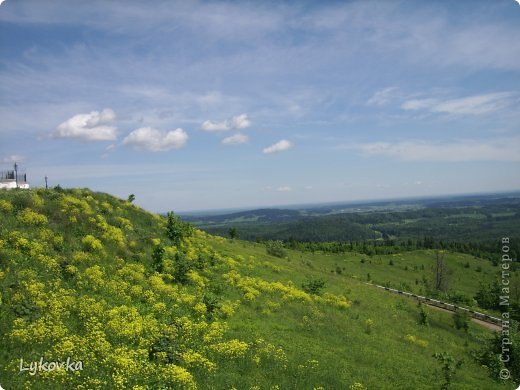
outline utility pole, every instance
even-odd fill
[[[14,164],[15,176],[15,178],[16,188],[20,187],[18,185],[18,177],[17,172],[18,166],[16,162]]]
[[[45,182],[46,190],[48,189],[48,178],[46,174],[45,178]]]

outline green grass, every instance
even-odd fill
[[[256,274],[263,278],[283,281],[292,280],[296,284],[303,282],[307,276],[318,276],[325,279],[327,284],[326,291],[347,295],[350,300],[356,303],[346,312],[325,310],[317,314],[304,307],[290,306],[265,316],[264,321],[254,321],[266,303],[261,301],[241,309],[239,314],[231,322],[233,333],[239,337],[245,337],[249,334],[270,334],[272,339],[287,347],[287,352],[308,359],[314,359],[327,364],[321,374],[315,376],[322,381],[311,384],[314,386],[322,385],[326,388],[344,388],[346,384],[361,382],[369,388],[438,388],[439,379],[437,363],[432,357],[433,353],[445,350],[466,361],[458,374],[457,388],[481,388],[487,380],[487,374],[469,357],[482,338],[489,337],[489,331],[471,323],[469,335],[454,329],[450,315],[427,308],[431,326],[426,328],[417,324],[419,309],[414,301],[371,288],[360,281],[330,272],[330,268],[339,260],[333,256],[313,255],[303,255],[297,252],[291,252],[288,260],[271,257],[263,254],[263,245],[239,242],[229,243],[213,243],[223,252],[239,252],[264,259]],[[428,348],[410,344],[405,338],[409,334],[428,342]],[[364,323],[368,318],[374,321],[372,334],[365,334]],[[486,383],[487,388],[499,388],[498,384]],[[464,256],[453,255],[456,261],[466,260]],[[427,262],[428,252],[422,254],[422,260]],[[311,258],[314,265],[311,269],[306,261]],[[298,388],[290,383],[284,383],[289,388]],[[278,267],[275,272],[270,265]],[[304,316],[308,317],[310,321],[304,321]],[[469,376],[463,379],[465,371]],[[348,271],[350,262],[345,264]],[[467,288],[471,290],[471,282]]]
[[[369,389],[439,389],[442,383],[440,366],[432,354],[445,351],[464,362],[453,378],[452,389],[513,389],[512,382],[500,384],[472,356],[493,333],[471,322],[468,333],[455,329],[451,315],[428,308],[429,327],[418,325],[419,309],[417,302],[365,285],[366,274],[370,273],[373,281],[420,292],[426,286],[414,282],[429,275],[434,253],[430,251],[408,252],[392,256],[370,257],[353,253],[337,255],[288,251],[286,259],[267,255],[265,245],[210,236],[198,231],[175,248],[166,236],[166,221],[119,199],[86,190],[0,191],[0,310],[0,383],[4,388],[125,389],[189,388],[212,389],[346,389],[359,382]],[[488,263],[467,255],[447,253],[446,258],[452,271],[452,287],[466,296],[473,296],[480,282],[492,281],[498,271]],[[36,362],[42,356],[49,360],[72,358],[83,362],[84,370],[76,373],[39,373],[34,376],[18,372],[19,359]],[[310,279],[321,279],[326,283],[319,297],[302,292],[302,284]],[[157,273],[151,254],[159,244],[165,248],[162,269]],[[180,278],[181,269],[189,269],[188,278]]]

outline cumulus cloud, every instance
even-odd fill
[[[453,114],[470,115],[475,115],[484,114],[497,111],[508,106],[511,102],[513,94],[509,92],[494,93],[477,95],[461,98],[445,100],[440,100],[431,98],[425,99],[416,99],[405,101],[400,107],[406,110],[413,110],[426,109],[432,112]]]
[[[520,150],[520,137],[504,139],[495,140],[490,142],[485,140],[478,141],[472,140],[453,142],[436,143],[428,141],[409,141],[392,143],[382,142],[359,145],[354,147],[366,155],[377,156],[386,156],[406,161],[444,161],[449,162],[472,161],[520,161],[520,155],[517,150]]]
[[[232,136],[224,138],[221,142],[222,144],[227,145],[233,145],[246,143],[249,141],[249,137],[243,134],[239,133]]]
[[[72,117],[59,125],[53,133],[52,136],[55,138],[74,138],[86,141],[104,141],[115,140],[117,137],[117,127],[109,125],[116,120],[115,112],[109,108],[100,111],[93,111],[87,114],[79,114]]]
[[[247,128],[251,126],[251,122],[247,115],[248,114],[239,114],[241,115],[234,116],[224,121],[218,122],[207,120],[202,123],[201,128],[202,130],[210,132],[220,132],[232,130],[243,129]]]
[[[143,127],[133,131],[123,140],[123,144],[136,147],[138,149],[154,152],[162,152],[180,148],[186,144],[188,137],[187,133],[183,129],[179,128],[175,130],[166,132],[149,127]]]
[[[292,148],[294,146],[293,143],[287,140],[283,139],[276,143],[264,149],[263,148],[263,153],[266,154],[271,154],[279,152],[285,151]]]

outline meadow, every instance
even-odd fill
[[[514,389],[518,367],[512,366],[513,379],[499,380],[496,353],[484,365],[482,357],[496,338],[492,331],[472,323],[458,330],[450,314],[418,306],[417,302],[365,285],[367,280],[418,292],[426,292],[435,250],[420,250],[388,255],[368,256],[360,253],[336,254],[285,249],[275,256],[268,253],[264,244],[212,236],[181,221],[173,213],[166,216],[153,215],[125,200],[85,189],[0,191],[0,306],[0,383],[6,390],[13,389],[333,389],[433,389]],[[444,254],[451,270],[449,291],[471,301],[482,283],[493,283],[499,269],[487,260],[449,251]],[[47,361],[82,361],[82,370],[39,371],[34,375],[20,371],[20,359],[31,363],[43,357]],[[513,350],[513,364],[519,365],[518,349]],[[511,329],[516,337],[518,324]]]

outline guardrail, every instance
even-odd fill
[[[494,317],[487,314],[478,312],[464,307],[440,301],[435,299],[422,296],[408,292],[402,291],[395,289],[375,284],[369,283],[365,283],[372,286],[373,286],[401,295],[416,299],[419,301],[429,305],[434,306],[448,310],[454,312],[458,311],[462,311],[468,313],[470,317],[495,325],[501,326],[502,322],[500,318]]]

